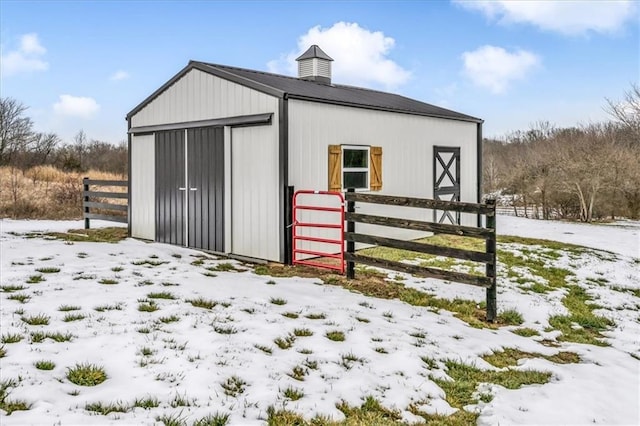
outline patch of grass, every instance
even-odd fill
[[[330,340],[338,342],[341,342],[345,340],[345,334],[341,331],[337,330],[333,330],[325,333],[325,337]]]
[[[127,238],[127,227],[105,227],[107,228],[87,229],[76,229],[70,230],[66,233],[59,233],[55,232],[44,234],[47,236],[70,242],[99,242],[116,243]]]
[[[165,426],[184,426],[187,424],[185,418],[181,416],[181,411],[180,413],[172,414],[173,415],[165,414],[156,417],[155,420],[160,423],[161,423]]]
[[[274,342],[279,348],[284,350],[288,349],[292,347],[296,340],[296,337],[292,334],[288,334],[287,336],[275,339]]]
[[[108,285],[114,285],[119,283],[119,281],[114,279],[104,278],[97,281],[101,284]]]
[[[237,333],[237,329],[233,327],[229,327],[217,325],[214,325],[214,329],[217,333],[226,335],[235,334]]]
[[[36,268],[36,271],[45,274],[56,273],[60,272],[60,268],[54,267],[43,267],[39,268]]]
[[[38,314],[40,315],[30,316],[25,316],[21,317],[21,320],[25,323],[29,325],[35,326],[42,325],[48,325],[49,323],[50,317],[44,314]]]
[[[313,333],[310,329],[304,328],[297,328],[293,330],[293,334],[297,337],[308,337],[313,335]]]
[[[1,286],[0,289],[4,292],[14,292],[24,290],[28,287],[21,285],[3,285],[5,286]]]
[[[185,300],[185,302],[190,303],[192,306],[210,310],[214,308],[217,304],[217,302],[200,297],[196,299]]]
[[[246,382],[237,376],[234,375],[228,378],[223,382],[222,381],[221,386],[225,394],[232,397],[236,397],[244,392],[246,387]]]
[[[51,361],[45,360],[41,360],[43,361],[38,361],[34,363],[34,365],[37,369],[42,370],[53,370],[55,367],[55,363]]]
[[[85,363],[79,364],[67,369],[67,379],[74,384],[81,386],[95,386],[104,382],[107,378],[104,368],[95,364]]]
[[[303,360],[303,365],[307,368],[313,370],[317,370],[318,366],[318,362],[314,360],[311,360],[307,358],[304,362]]]
[[[521,325],[524,321],[522,315],[517,310],[513,309],[508,309],[498,313],[498,321],[503,324],[508,325]]]
[[[7,416],[11,415],[15,411],[25,411],[30,409],[32,405],[22,400],[9,400],[8,398],[9,394],[8,390],[17,386],[18,381],[13,379],[8,379],[0,381],[0,410],[4,410]]]
[[[64,322],[69,322],[81,320],[85,318],[85,315],[77,313],[77,314],[70,313],[66,315],[65,315],[63,319]]]
[[[576,285],[569,285],[567,294],[561,301],[569,311],[570,315],[557,315],[549,317],[549,323],[551,327],[562,332],[562,335],[558,337],[558,341],[568,341],[578,343],[592,344],[599,346],[609,346],[609,344],[600,339],[604,337],[601,333],[614,325],[613,321],[593,313],[595,306],[589,303],[592,299],[583,288]]]
[[[511,330],[512,334],[513,333],[523,337],[529,337],[538,336],[539,332],[536,330],[531,328],[525,327],[521,328]]]
[[[103,402],[97,402],[93,403],[89,403],[85,405],[85,410],[98,413],[105,416],[113,412],[121,413],[125,413],[131,411],[131,407],[123,402],[117,402],[106,404],[101,403]]]
[[[294,312],[286,312],[281,314],[283,316],[290,319],[297,319],[299,316],[299,314]]]
[[[631,294],[638,298],[640,298],[640,288],[630,288],[618,286],[610,286],[609,288],[612,290],[620,292],[625,293]]]
[[[170,315],[172,316],[160,317],[158,320],[163,323],[167,324],[169,323],[176,322],[180,321],[180,317],[179,317],[175,315]]]
[[[121,272],[125,269],[124,268],[120,266],[116,266],[111,268],[111,271],[117,273],[117,272]]]
[[[290,386],[286,388],[283,392],[283,396],[288,399],[292,401],[296,401],[304,397],[304,393],[302,390],[294,388]]]
[[[131,263],[136,266],[156,267],[165,264],[170,263],[167,261],[160,261],[152,260],[146,259],[148,260],[144,260],[132,261]]]
[[[30,333],[31,341],[33,343],[40,343],[46,339],[49,338],[59,343],[63,342],[67,342],[72,340],[74,336],[70,333],[64,333],[56,332],[54,333],[50,332],[46,332],[38,331]]]
[[[377,347],[373,349],[375,350],[374,351],[378,353],[384,354],[388,354],[388,352],[385,348],[381,347]]]
[[[147,294],[147,298],[154,299],[160,299],[175,300],[176,298],[172,293],[168,292],[153,292]]]
[[[91,274],[85,274],[81,273],[76,276],[73,277],[73,280],[92,280],[96,278],[96,276]]]
[[[479,383],[491,383],[499,385],[509,389],[517,389],[525,385],[536,384],[545,384],[551,379],[551,373],[531,370],[515,370],[511,369],[502,371],[495,371],[481,370],[473,366],[464,364],[451,360],[446,360],[445,365],[447,369],[447,373],[451,380],[431,378],[446,394],[446,401],[453,407],[461,409],[465,406],[477,403],[476,390]]]
[[[346,418],[346,423],[356,425],[376,425],[399,424],[402,417],[400,410],[391,410],[381,405],[379,401],[372,396],[367,396],[360,407],[351,406],[344,401],[336,404],[336,408],[342,412]]]
[[[271,355],[273,350],[269,347],[265,345],[263,345],[255,344],[254,347],[258,349],[267,354]]]
[[[221,272],[236,271],[242,271],[242,269],[238,269],[234,264],[227,262],[223,262],[225,263],[220,263],[214,266],[212,269],[213,270]]]
[[[23,293],[19,293],[15,294],[12,294],[7,297],[8,300],[15,300],[21,303],[26,303],[32,298],[28,295]]]
[[[151,301],[139,303],[138,307],[138,311],[143,312],[154,312],[160,309],[158,305],[152,300]]]
[[[580,362],[580,358],[576,353],[570,352],[560,352],[551,356],[547,356],[537,353],[532,353],[513,348],[505,348],[501,351],[497,351],[491,354],[482,356],[483,359],[498,368],[516,366],[521,359],[542,358],[558,364],[576,363]]]
[[[295,366],[290,373],[287,373],[288,376],[291,377],[296,380],[300,381],[304,381],[305,376],[308,374],[308,370],[306,368],[299,366]]]
[[[26,282],[28,284],[35,284],[40,283],[47,280],[41,275],[30,275]]]
[[[72,311],[81,310],[81,308],[80,306],[68,305],[62,305],[58,307],[58,311],[63,312],[67,312]]]
[[[220,413],[216,412],[215,414],[210,414],[202,418],[195,420],[192,426],[224,426],[229,423],[230,415],[226,413]]]
[[[0,340],[3,344],[7,344],[16,343],[20,342],[23,338],[23,336],[19,334],[15,333],[6,333],[8,334],[3,334]]]
[[[265,282],[265,284],[270,285],[276,285],[276,281],[272,280],[269,280]]]
[[[361,363],[365,362],[364,358],[361,358],[357,356],[351,352],[348,353],[339,355],[341,356],[341,361],[339,364],[343,367],[348,370],[352,368],[353,364],[357,362]]]
[[[134,407],[146,409],[156,408],[158,407],[160,403],[158,399],[154,397],[147,397],[140,399],[136,398],[133,404]]]
[[[181,395],[177,393],[174,397],[170,402],[170,406],[173,408],[180,407],[189,407],[195,405],[195,400],[191,399],[189,399],[186,395]]]
[[[326,315],[323,313],[312,313],[305,315],[305,318],[313,320],[319,320],[326,319]]]
[[[371,322],[370,321],[369,319],[362,317],[355,317],[356,320],[360,322],[367,323]]]
[[[0,358],[4,358],[6,356],[7,352],[4,345],[3,345],[1,346],[0,347]]]
[[[422,417],[429,426],[461,426],[476,425],[480,413],[474,413],[460,409],[451,415],[431,414],[422,411],[418,409],[416,404],[413,404],[408,407],[408,411],[415,415]],[[478,396],[480,400],[487,400],[486,394],[482,394]],[[489,395],[492,399],[493,395]]]
[[[284,305],[288,302],[284,299],[280,298],[271,298],[270,301],[270,303],[277,305]]]
[[[114,305],[103,305],[95,307],[94,310],[101,312],[115,310],[121,310],[123,309],[121,304],[116,304]]]

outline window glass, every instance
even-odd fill
[[[343,154],[343,168],[368,168],[368,150],[364,149],[344,149]]]
[[[368,172],[362,171],[364,172],[344,172],[343,177],[343,185],[345,189],[350,188],[354,188],[359,189],[368,188]]]

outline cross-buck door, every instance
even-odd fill
[[[460,147],[452,147],[434,146],[433,176],[434,188],[434,199],[446,201],[460,201]],[[460,212],[455,212],[434,210],[434,221],[438,223],[443,223],[460,224]]]
[[[224,132],[222,127],[185,129],[157,132],[155,136],[156,196],[156,241],[214,251],[224,251],[224,207]]]

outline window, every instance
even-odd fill
[[[373,146],[335,145],[330,145],[328,163],[329,190],[338,192],[344,191],[348,188],[354,188],[358,190],[363,190],[378,191],[382,189],[382,148]]]
[[[350,188],[365,190],[369,190],[369,147],[347,146],[342,146],[342,158],[343,162],[342,167],[342,186],[343,190]]]

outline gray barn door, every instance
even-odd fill
[[[156,159],[156,241],[215,251],[224,251],[224,219],[223,215],[224,185],[224,133],[222,127],[157,132],[155,137]]]
[[[433,162],[434,184],[434,199],[448,201],[460,201],[460,147],[450,147],[434,146],[434,158]],[[438,223],[443,223],[460,224],[460,213],[448,211],[434,211],[434,221]]]

